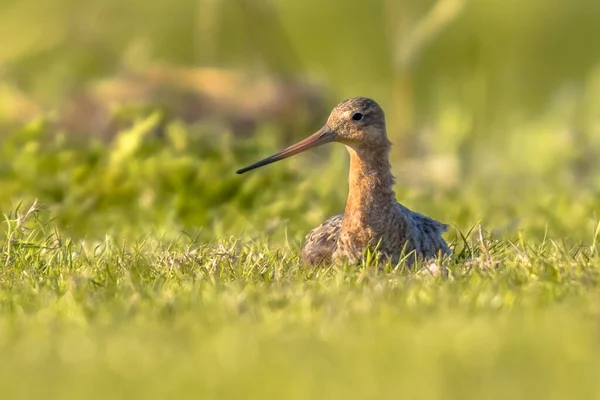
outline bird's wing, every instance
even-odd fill
[[[301,257],[303,262],[312,265],[317,265],[323,263],[329,263],[337,245],[337,241],[341,228],[343,217],[342,213],[330,218],[307,234],[305,238],[305,242]]]
[[[440,254],[445,255],[450,254],[450,250],[447,244],[441,235],[448,230],[448,225],[445,224],[419,213],[414,212],[414,220],[417,225],[417,230],[421,236],[420,240],[422,248],[421,250],[425,258],[438,257]]]

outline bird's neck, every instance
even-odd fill
[[[378,149],[369,150],[348,148],[350,155],[349,193],[344,213],[342,230],[347,232],[351,231],[355,232],[364,231],[372,232],[381,230],[389,219],[387,217],[395,212],[396,204],[395,194],[393,190],[394,181],[389,160],[390,144]]]

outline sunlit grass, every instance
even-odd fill
[[[310,268],[300,265],[294,245],[273,251],[266,243],[234,238],[202,243],[185,236],[174,241],[151,235],[142,240],[115,241],[111,236],[96,242],[69,239],[54,222],[43,222],[44,211],[34,204],[7,215],[1,251],[0,300],[0,381],[6,398],[36,397],[57,398],[161,398],[166,396],[224,398],[364,398],[373,396],[423,398],[587,398],[597,396],[598,342],[600,251],[597,242],[573,248],[547,240],[532,246],[525,237],[515,242],[492,240],[483,231],[475,230],[456,248],[457,256],[446,278],[411,271],[382,269],[375,266]]]

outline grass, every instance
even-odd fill
[[[297,254],[303,233],[322,219],[342,208],[345,189],[326,184],[344,172],[346,161],[340,148],[318,167],[318,175],[305,168],[307,158],[292,159],[243,179],[234,176],[235,167],[276,148],[267,131],[255,141],[233,142],[227,135],[213,136],[172,124],[162,139],[151,135],[155,118],[151,115],[110,143],[79,144],[46,131],[42,122],[4,138],[0,178],[3,189],[0,199],[5,214],[0,243],[0,383],[4,398],[251,398],[541,398],[598,398],[597,372],[600,367],[599,336],[600,226],[595,218],[597,185],[577,193],[560,176],[531,183],[518,202],[510,199],[508,187],[494,189],[486,179],[474,180],[461,191],[451,188],[399,188],[399,194],[419,210],[457,223],[448,236],[456,252],[447,279],[405,269],[368,265],[313,269],[300,265]],[[558,188],[551,200],[538,194]],[[521,219],[511,223],[509,209]],[[483,214],[484,221],[490,232],[478,225]],[[490,196],[504,190],[504,198]]]
[[[185,240],[166,242],[153,238],[129,245],[108,240],[97,243],[75,243],[33,222],[32,231],[24,228],[25,220],[4,245],[0,301],[2,312],[0,323],[1,384],[6,398],[34,397],[57,398],[163,398],[167,396],[214,398],[398,398],[596,398],[600,392],[596,372],[599,366],[598,337],[600,257],[597,246],[571,250],[548,242],[532,249],[504,243],[495,247],[496,256],[482,252],[467,263],[454,264],[447,279],[417,273],[382,270],[371,266],[310,269],[299,265],[295,249],[274,253],[263,243],[229,241],[201,244]]]

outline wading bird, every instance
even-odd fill
[[[349,191],[344,213],[333,217],[308,233],[301,256],[305,263],[312,265],[342,262],[355,263],[361,260],[366,249],[370,249],[380,260],[394,264],[405,258],[410,265],[417,259],[432,260],[451,253],[441,234],[447,230],[447,226],[435,220],[410,210],[397,202],[393,186],[395,181],[389,160],[391,144],[387,137],[384,112],[375,101],[360,96],[343,101],[333,109],[325,125],[311,136],[267,158],[237,171],[238,174],[278,161],[323,144],[333,142],[343,143],[350,154]]]

